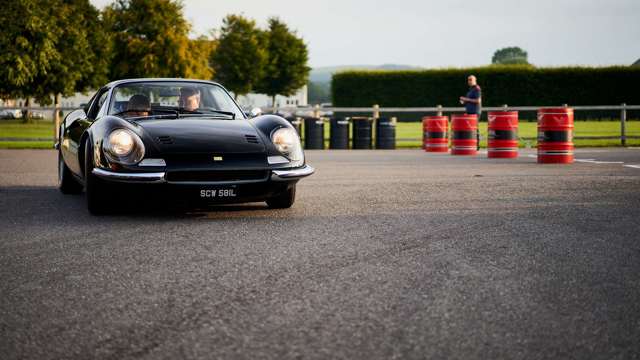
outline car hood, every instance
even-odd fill
[[[252,124],[245,120],[195,119],[180,118],[175,119],[142,120],[137,122],[143,129],[146,136],[165,154],[194,153],[252,153],[265,152],[263,141],[257,131]]]

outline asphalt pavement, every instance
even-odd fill
[[[56,188],[56,153],[48,150],[0,150],[0,359],[291,359],[636,359],[640,353],[640,149],[579,149],[573,165],[538,165],[533,150],[523,150],[519,159],[507,160],[427,154],[417,150],[377,151],[307,151],[307,160],[318,172],[298,184],[298,198],[292,209],[270,210],[260,203],[187,211],[170,207],[136,210],[136,204],[123,203],[126,213],[95,218],[87,213],[84,195],[62,195]]]

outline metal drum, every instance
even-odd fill
[[[364,117],[352,117],[352,138],[353,144],[352,149],[372,149],[372,118]]]
[[[376,149],[395,149],[396,145],[396,118],[378,118],[376,122],[376,132],[375,143]]]
[[[488,158],[518,158],[518,111],[497,111],[488,113]]]
[[[324,149],[324,123],[323,119],[310,117],[304,119],[304,130],[305,140],[304,138],[305,149]]]
[[[572,108],[543,108],[538,110],[538,163],[560,163],[569,164],[574,162],[574,146],[573,141],[574,119],[574,113]]]
[[[448,152],[448,116],[428,116],[423,118],[423,147],[426,152]]]
[[[330,136],[329,149],[349,149],[349,118],[344,118],[336,117],[330,119]]]
[[[454,155],[476,155],[478,142],[477,138],[478,122],[477,114],[453,114],[451,122],[452,137],[451,154]]]

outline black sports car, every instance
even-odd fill
[[[306,164],[299,137],[291,124],[279,116],[263,115],[249,119],[225,89],[218,84],[207,81],[176,79],[132,79],[112,82],[100,89],[85,107],[67,115],[61,125],[59,138],[56,147],[59,151],[59,188],[64,194],[79,193],[85,188],[88,208],[91,213],[96,214],[117,210],[121,203],[117,198],[125,192],[137,196],[150,192],[162,198],[178,198],[189,202],[226,203],[265,201],[272,208],[288,208],[294,204],[297,180],[313,174],[314,169]]]

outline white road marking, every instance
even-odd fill
[[[640,165],[622,165],[625,167],[633,168],[638,169],[640,169]]]
[[[586,163],[601,164],[624,164],[624,162],[620,161],[598,161],[594,159],[575,159],[575,161],[580,162]]]

